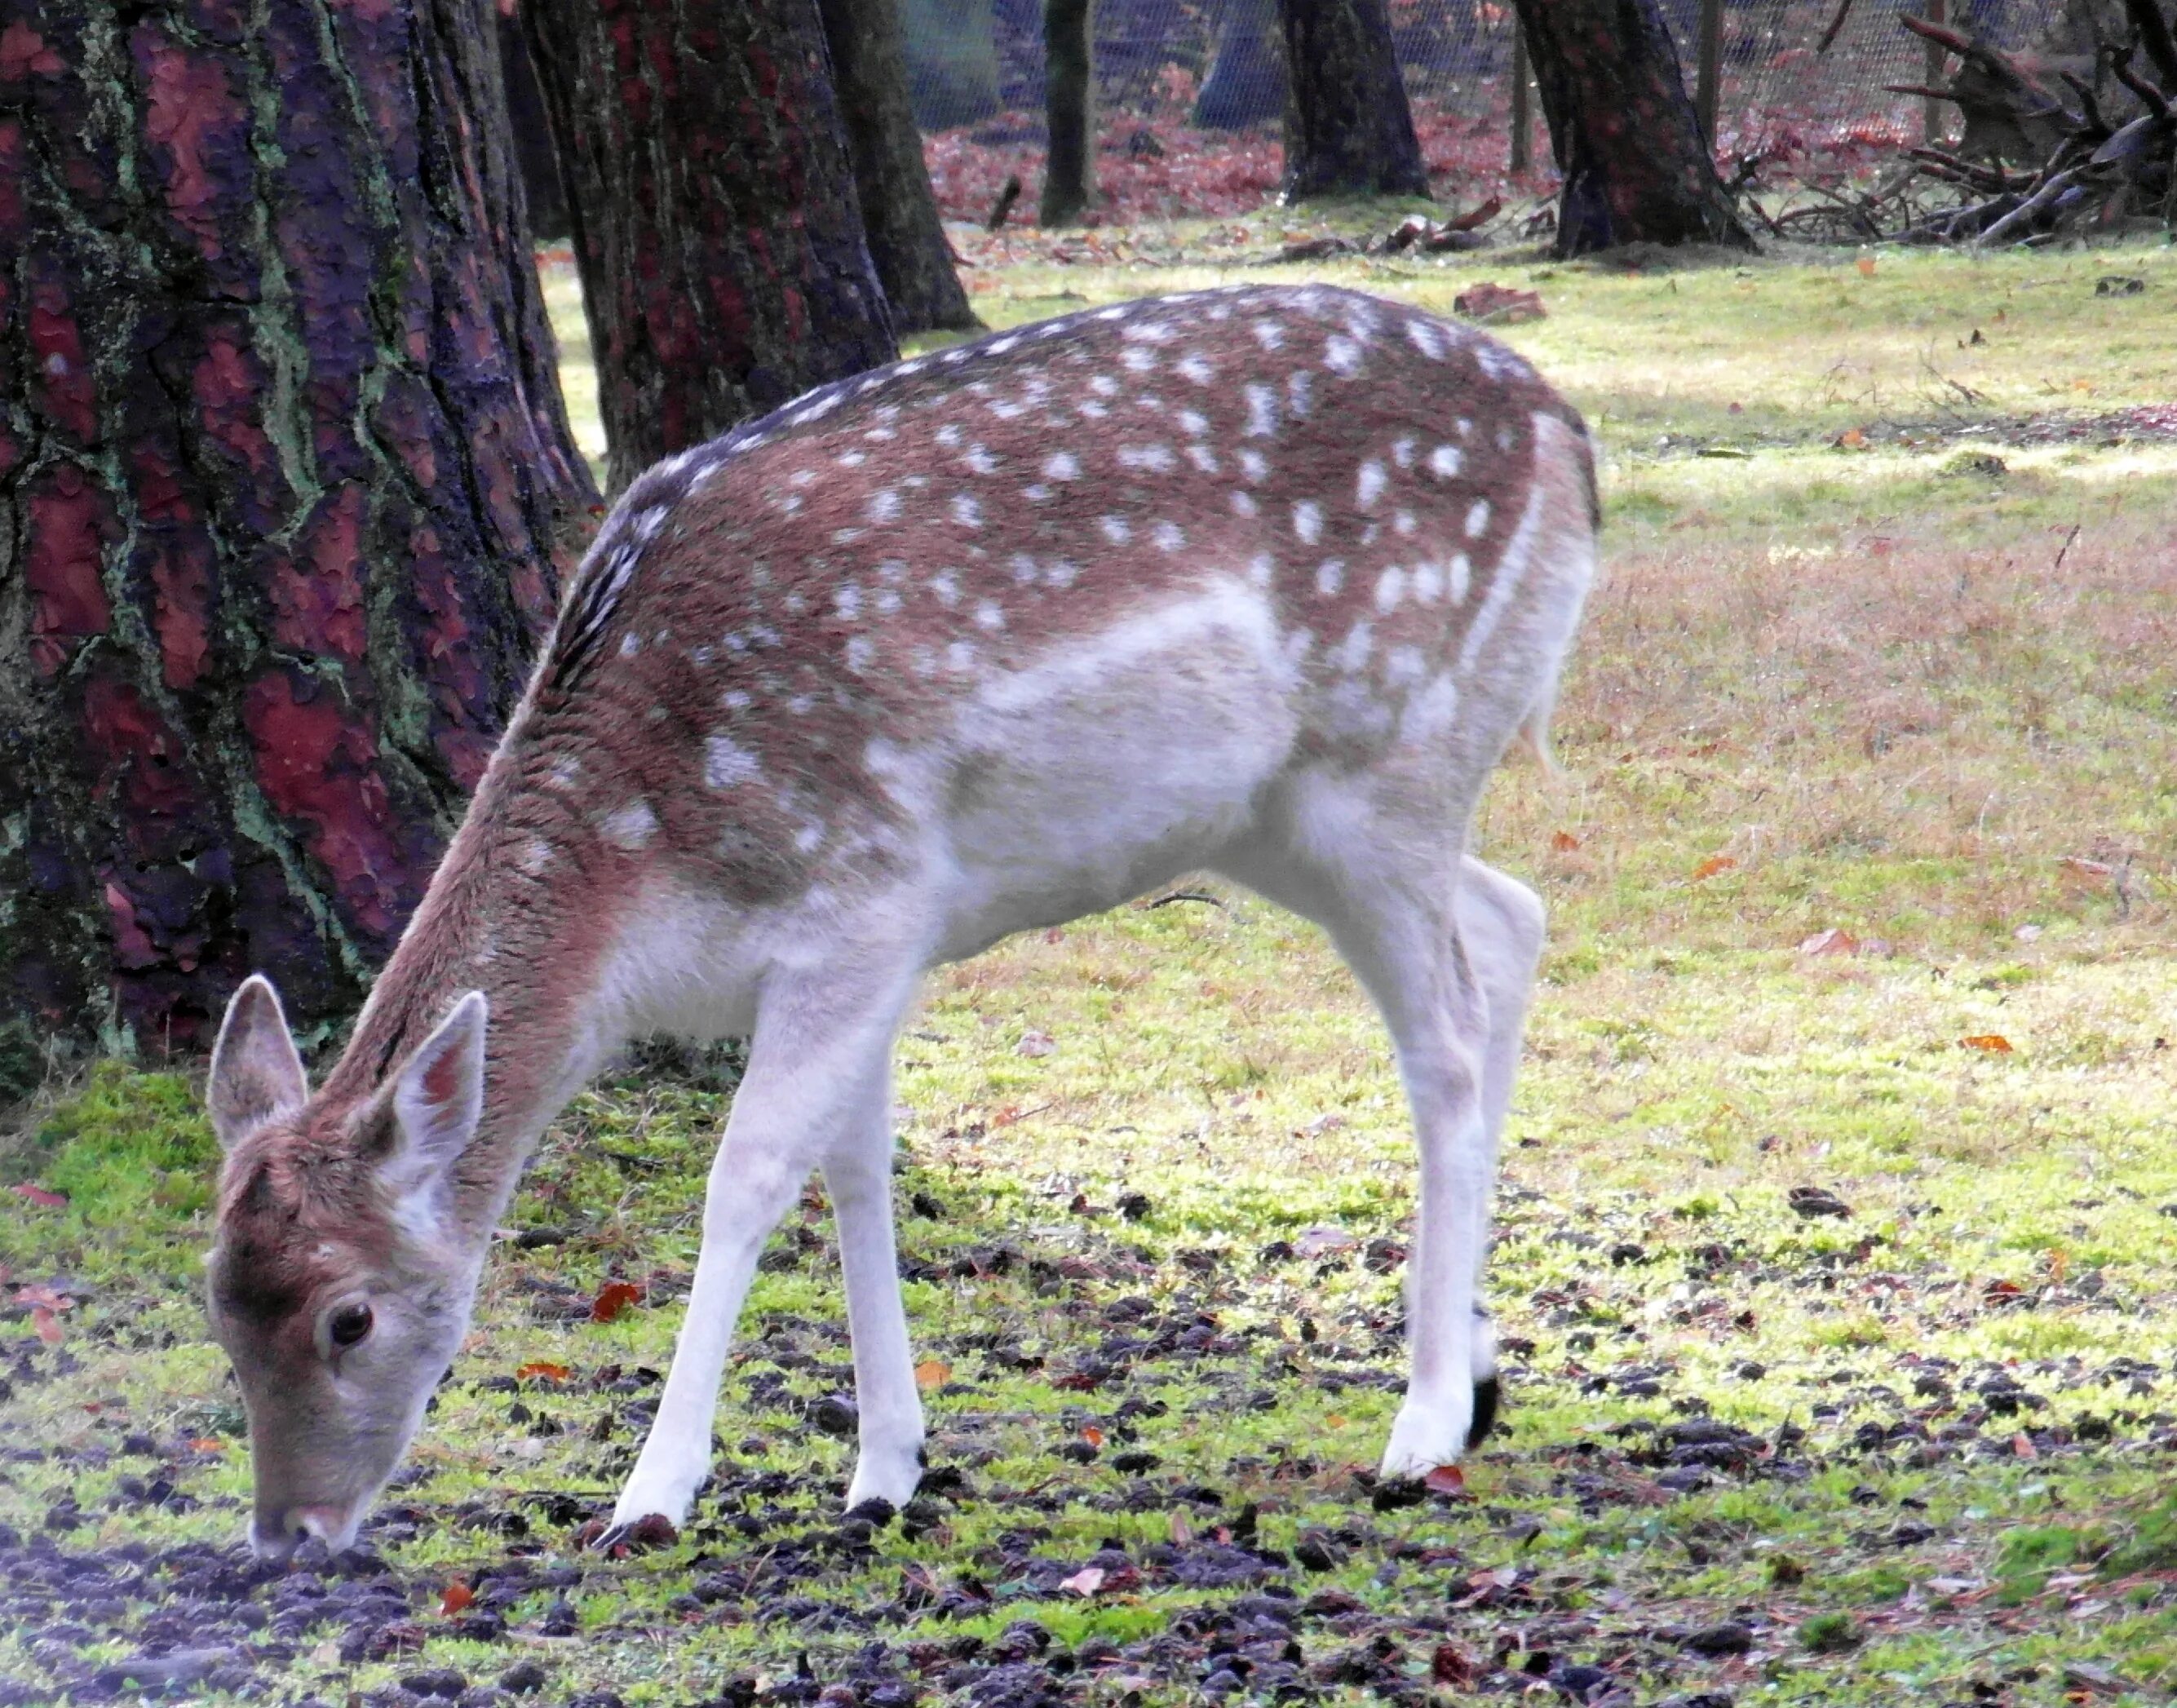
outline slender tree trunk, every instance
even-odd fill
[[[505,8],[498,17],[497,28],[513,153],[524,188],[531,236],[539,241],[565,240],[571,232],[567,206],[543,97],[524,30],[512,0],[499,0]]]
[[[1279,0],[1290,90],[1285,120],[1285,172],[1281,195],[1288,203],[1322,196],[1365,194],[1427,194],[1427,177],[1390,34],[1383,0]]]
[[[1195,125],[1209,128],[1243,129],[1279,118],[1289,98],[1275,0],[1225,0],[1217,14],[1213,63],[1197,98],[1192,116]]]
[[[906,59],[896,0],[819,0],[832,60],[834,87],[843,116],[868,247],[898,333],[979,327],[959,281],[939,216],[910,102]]]
[[[1044,226],[1060,226],[1078,222],[1094,195],[1094,128],[1091,25],[1093,0],[1045,0],[1048,152],[1039,218]]]
[[[306,1027],[349,1012],[406,921],[517,692],[554,603],[570,521],[595,499],[565,423],[506,129],[490,14],[469,0],[374,7],[264,0],[253,10],[197,0],[0,0],[0,1024],[153,1048],[200,1044],[247,971],[270,972]]]
[[[1566,257],[1639,241],[1667,245],[1705,242],[1752,250],[1755,247],[1718,177],[1683,80],[1672,38],[1656,0],[1516,0],[1562,179],[1556,252]]]
[[[528,0],[523,9],[559,154],[594,353],[613,490],[664,456],[697,445],[813,387],[892,359],[898,354],[888,308],[870,257],[816,0]]]

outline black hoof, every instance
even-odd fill
[[[1492,1375],[1476,1380],[1474,1384],[1472,1415],[1466,1442],[1467,1450],[1471,1451],[1479,1447],[1494,1426],[1500,1406],[1500,1390],[1498,1378]]]

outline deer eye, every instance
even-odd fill
[[[368,1304],[350,1303],[337,1307],[328,1318],[327,1332],[332,1345],[340,1349],[352,1348],[368,1335],[374,1324],[374,1314]]]

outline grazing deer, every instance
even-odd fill
[[[1421,1201],[1408,1285],[1412,1377],[1382,1464],[1395,1477],[1455,1462],[1494,1407],[1493,1351],[1476,1297],[1493,1169],[1543,924],[1532,892],[1463,854],[1483,782],[1523,728],[1538,745],[1593,564],[1596,504],[1590,444],[1580,418],[1519,358],[1485,337],[1402,306],[1331,288],[1244,287],[1135,302],[1009,331],[838,384],[646,472],[617,505],[568,592],[554,636],[443,864],[324,1085],[312,1094],[270,985],[253,977],[233,998],[213,1057],[208,1101],[225,1149],[209,1307],[249,1412],[258,1551],[281,1557],[308,1534],[345,1547],[457,1352],[492,1232],[543,1128],[596,1068],[634,1035],[751,1036],[750,1055],[709,1178],[700,1257],[670,1379],[614,1520],[683,1519],[707,1471],[713,1412],[730,1335],[767,1233],[821,1168],[838,1218],[861,1422],[849,1501],[907,1502],[922,1475],[923,1423],[898,1278],[889,1195],[892,1044],[926,969],[1123,902],[1188,870],[1214,869],[1322,924],[1379,1007],[1394,1040],[1420,1144]]]

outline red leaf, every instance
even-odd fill
[[[1693,877],[1695,881],[1701,881],[1736,868],[1738,861],[1730,855],[1717,854],[1703,860],[1694,870]]]
[[[46,1345],[58,1345],[63,1339],[63,1331],[56,1312],[46,1306],[40,1305],[34,1307],[31,1313],[31,1320],[38,1338]]]
[[[41,1207],[52,1209],[65,1208],[69,1201],[66,1194],[52,1191],[27,1182],[14,1184],[9,1189],[14,1193]]]
[[[1553,832],[1551,840],[1552,848],[1556,851],[1563,853],[1578,850],[1582,845],[1580,839],[1569,832],[1560,829]]]
[[[641,1299],[641,1291],[633,1284],[624,1280],[614,1280],[607,1283],[599,1291],[593,1302],[591,1312],[592,1320],[601,1324],[613,1322]]]
[[[520,1366],[515,1372],[517,1379],[538,1379],[558,1383],[566,1381],[571,1373],[568,1366],[545,1361],[534,1361]],[[593,1305],[593,1316],[597,1308]]]
[[[450,1617],[464,1611],[475,1602],[475,1591],[466,1583],[457,1580],[447,1585],[442,1594],[440,1612],[443,1616]]]
[[[2013,1053],[2013,1045],[2001,1034],[1989,1034],[1968,1036],[1959,1040],[1960,1046],[1990,1053],[2004,1054]]]
[[[1428,1471],[1422,1480],[1425,1487],[1433,1493],[1446,1496],[1461,1496],[1466,1492],[1462,1468],[1456,1465],[1440,1465]]]

